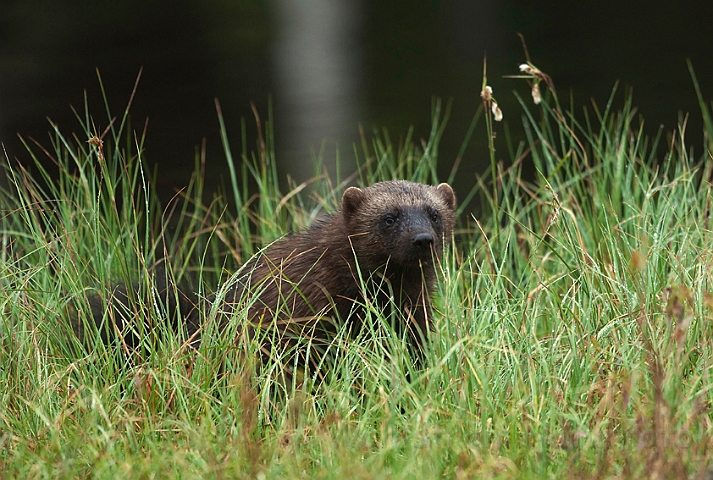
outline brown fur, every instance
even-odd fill
[[[449,242],[454,228],[456,199],[450,186],[442,183],[436,187],[404,181],[380,182],[365,189],[350,187],[343,194],[341,209],[331,217],[302,233],[289,235],[269,246],[245,264],[224,297],[214,297],[211,302],[220,301],[222,324],[233,314],[248,310],[249,332],[267,331],[261,346],[266,356],[271,355],[270,348],[287,349],[296,345],[300,339],[313,338],[312,347],[318,349],[329,342],[341,327],[346,326],[351,334],[358,334],[365,318],[365,305],[372,304],[379,312],[389,308],[392,299],[398,309],[396,330],[408,334],[418,350],[428,331],[431,314],[430,300],[436,280],[435,262],[441,257],[445,240]],[[96,326],[104,325],[104,308],[108,308],[109,326],[102,331],[108,343],[110,332],[122,332],[122,342],[133,348],[139,341],[126,326],[132,324],[129,294],[120,284],[106,303],[98,296],[89,297],[89,301]],[[174,320],[175,312],[180,311],[189,334],[194,341],[199,339],[200,314],[192,296],[169,287],[162,269],[156,275],[161,300]],[[300,363],[307,362],[302,350]]]
[[[443,253],[443,242],[450,240],[454,227],[456,198],[450,186],[444,183],[436,187],[404,181],[388,181],[362,189],[351,187],[343,195],[341,209],[333,216],[302,233],[285,237],[248,261],[225,300],[224,310],[228,312],[249,308],[248,317],[254,327],[270,328],[278,332],[279,338],[272,337],[269,343],[284,347],[293,346],[298,337],[309,336],[326,344],[345,321],[352,335],[358,333],[365,317],[364,305],[375,301],[377,310],[388,308],[391,296],[400,312],[398,330],[408,332],[415,346],[419,347],[428,330],[431,314],[430,299],[436,279],[435,263]]]

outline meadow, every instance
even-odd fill
[[[450,106],[434,100],[432,132],[423,140],[408,132],[396,142],[385,132],[366,133],[350,152],[360,165],[353,176],[328,178],[317,158],[314,177],[309,183],[280,187],[270,120],[257,118],[259,139],[233,138],[219,113],[226,159],[196,158],[194,180],[165,205],[161,205],[143,160],[141,132],[131,131],[128,113],[77,111],[82,134],[71,136],[54,124],[50,146],[26,141],[31,167],[5,160],[8,183],[0,195],[0,471],[7,478],[705,478],[713,475],[712,379],[713,375],[713,235],[710,225],[713,123],[703,92],[697,91],[705,132],[704,148],[687,144],[685,117],[677,130],[648,137],[630,98],[613,95],[605,105],[561,105],[549,77],[532,66],[522,71],[528,94],[520,98],[521,112],[502,112],[512,122],[522,118],[527,139],[517,144],[509,138],[488,93],[474,117],[462,151],[474,137],[489,147],[473,154],[490,159],[490,170],[481,176],[459,169],[459,160],[439,158],[439,144]],[[460,223],[440,266],[433,329],[422,367],[415,366],[402,339],[390,334],[388,312],[372,311],[371,327],[356,339],[341,334],[334,342],[335,365],[285,381],[279,362],[255,365],[256,342],[238,341],[242,319],[238,314],[227,329],[208,329],[197,351],[188,347],[186,335],[163,320],[170,314],[156,297],[154,265],[165,257],[167,275],[204,297],[218,291],[245,260],[270,242],[334,212],[346,187],[397,178],[426,183],[452,182],[456,175],[472,177],[472,190],[458,192]],[[131,353],[119,334],[105,345],[91,321],[86,295],[106,295],[118,281],[138,286],[132,305],[141,342]],[[230,175],[219,194],[204,191],[202,175],[206,162],[227,161]],[[40,158],[51,158],[59,175],[44,170]],[[495,135],[508,137],[507,148],[495,150]],[[534,103],[528,92],[536,84],[542,103]],[[448,178],[439,177],[437,167],[450,164]],[[525,165],[537,172],[533,180],[522,175]],[[82,325],[82,339],[73,333],[72,323]]]

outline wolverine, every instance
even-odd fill
[[[218,302],[218,315],[224,325],[231,316],[246,313],[250,337],[263,331],[261,349],[268,356],[270,349],[287,350],[308,339],[316,346],[327,345],[340,329],[345,328],[352,337],[360,332],[369,311],[385,312],[394,306],[395,331],[406,335],[416,350],[420,351],[428,334],[431,317],[431,299],[436,283],[436,264],[443,255],[444,246],[452,237],[455,221],[456,197],[451,187],[444,183],[434,186],[400,180],[380,182],[365,188],[350,187],[343,193],[340,210],[303,232],[288,235],[272,244],[246,262],[222,294],[209,298],[201,308],[193,308],[189,301],[179,301],[177,305],[191,336],[201,338],[200,315]],[[126,297],[122,286],[120,298],[114,297],[111,309],[122,307]],[[90,299],[95,322],[100,323],[104,315]],[[192,297],[179,290],[179,300]]]

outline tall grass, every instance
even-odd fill
[[[390,331],[384,312],[369,312],[378,320],[356,340],[340,335],[334,344],[335,366],[285,384],[279,359],[257,369],[254,361],[258,343],[239,338],[239,318],[223,332],[209,330],[197,351],[186,348],[187,338],[164,320],[172,316],[157,293],[157,264],[166,259],[165,276],[187,284],[201,297],[216,291],[219,299],[230,276],[253,253],[286,232],[305,227],[321,214],[333,212],[346,185],[398,178],[437,183],[438,146],[451,106],[435,102],[430,137],[416,143],[412,131],[397,145],[384,131],[354,147],[360,168],[355,177],[330,179],[318,171],[311,183],[280,192],[270,120],[258,122],[260,134],[253,150],[242,133],[240,149],[219,114],[230,180],[224,192],[210,198],[200,179],[206,157],[197,158],[194,180],[166,206],[161,206],[143,166],[142,137],[128,132],[128,117],[95,119],[86,108],[78,117],[84,137],[69,138],[54,124],[51,147],[27,144],[33,170],[7,162],[11,188],[1,193],[0,314],[0,471],[11,477],[310,477],[703,478],[711,472],[711,309],[713,305],[710,206],[711,149],[697,159],[679,131],[647,139],[629,97],[618,107],[613,93],[607,105],[577,114],[562,109],[553,93],[547,91],[540,106],[520,100],[527,142],[508,146],[512,159],[492,163],[493,171],[458,198],[481,200],[482,218],[462,218],[454,244],[442,261],[433,334],[422,369],[415,369],[405,347]],[[105,346],[89,322],[88,296],[96,294],[107,300],[116,283],[135,284],[130,308],[145,329],[134,352],[119,340]],[[499,124],[480,125],[478,112],[469,131],[488,136]],[[59,169],[58,179],[49,177],[38,156],[50,157]],[[539,176],[533,180],[521,176],[523,163],[533,164]],[[86,322],[82,340],[72,333],[71,322]],[[699,92],[707,133],[713,131],[706,104]],[[477,154],[497,158],[492,149]]]

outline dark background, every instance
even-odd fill
[[[417,138],[428,136],[432,98],[453,99],[453,112],[441,150],[442,171],[448,172],[478,104],[484,53],[488,59],[488,79],[511,127],[517,134],[521,109],[514,101],[513,89],[529,99],[526,82],[502,77],[515,74],[525,58],[517,32],[524,34],[533,62],[553,78],[561,98],[571,94],[577,107],[605,103],[615,83],[619,81],[618,105],[630,88],[648,134],[654,135],[661,123],[669,130],[675,129],[680,113],[690,112],[689,137],[699,155],[702,150],[700,111],[685,60],[691,58],[707,100],[713,96],[713,1],[628,0],[527,2],[523,0],[450,1],[310,0],[235,1],[137,0],[90,2],[59,0],[4,0],[0,5],[0,137],[9,158],[28,164],[31,159],[16,137],[18,133],[49,145],[47,116],[66,133],[81,131],[69,105],[82,110],[86,88],[91,111],[102,129],[107,122],[95,69],[100,71],[113,114],[122,114],[139,70],[144,69],[132,110],[132,128],[140,130],[149,118],[144,158],[159,165],[159,187],[163,198],[187,183],[200,142],[206,138],[209,186],[219,183],[224,166],[214,99],[220,99],[234,149],[240,151],[240,117],[247,117],[249,148],[257,144],[250,101],[264,119],[268,114],[268,99],[272,97],[278,160],[283,178],[289,175],[302,182],[312,171],[299,166],[324,144],[326,159],[333,158],[338,144],[342,156],[349,162],[360,123],[368,132],[385,126],[396,139],[414,125]],[[470,183],[487,162],[487,149],[470,147],[464,160],[459,181]]]

